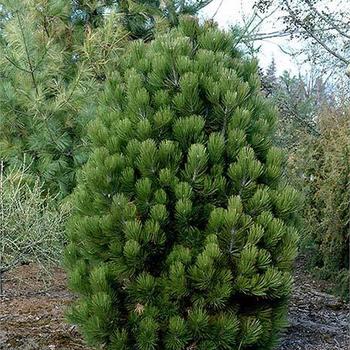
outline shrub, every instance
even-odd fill
[[[93,152],[80,174],[78,185],[73,196],[76,209],[69,226],[69,244],[66,251],[66,261],[71,287],[80,297],[69,313],[70,320],[78,325],[90,345],[103,345],[107,349],[271,349],[285,323],[286,300],[292,287],[291,266],[296,254],[297,231],[295,227],[298,198],[297,192],[285,184],[282,174],[283,154],[270,144],[275,122],[275,111],[261,95],[256,62],[245,60],[233,47],[233,38],[208,24],[200,27],[193,18],[182,19],[179,27],[147,44],[140,42],[132,42],[119,62],[118,72],[108,83],[105,94],[105,108],[92,125],[90,135],[93,141]]]
[[[46,269],[53,265],[57,265],[61,260],[64,243],[64,227],[69,209],[57,209],[55,199],[48,195],[44,195],[42,187],[38,181],[36,181],[23,170],[14,170],[5,174],[1,165],[0,180],[0,240],[1,244],[0,259],[0,295],[1,293],[1,275],[5,272],[23,263],[35,262]]]
[[[329,109],[322,112],[319,118],[320,137],[307,137],[299,148],[292,164],[298,185],[305,190],[305,219],[308,228],[303,239],[303,247],[310,257],[310,262],[313,269],[320,277],[333,280],[337,285],[338,292],[345,297],[349,298],[349,249],[350,217],[350,115],[341,111]]]

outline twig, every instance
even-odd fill
[[[288,12],[294,21],[301,26],[310,37],[311,37],[329,53],[344,63],[344,64],[349,65],[350,61],[348,60],[332,49],[325,43],[311,30],[305,25],[303,23],[297,16],[291,8],[289,3],[288,0],[285,0],[285,4],[288,10]]]
[[[273,38],[278,38],[288,36],[290,36],[294,34],[302,34],[306,31],[298,29],[294,29],[296,30],[285,31],[279,30],[281,31],[265,32],[255,34],[255,36],[251,37],[251,41],[256,41],[268,39]],[[326,28],[313,30],[316,33],[321,32],[325,32],[333,30],[336,28],[331,26]]]
[[[213,20],[221,8],[223,4],[223,1],[225,0],[221,0],[221,1],[218,6],[216,10],[213,15],[212,14],[211,20]]]
[[[252,33],[267,19],[273,15],[278,9],[278,7],[277,7],[273,10],[267,15],[263,17],[258,16],[258,15],[256,11],[255,10],[253,14],[250,18],[247,23],[245,23],[243,32],[242,33],[239,37],[236,42],[236,46],[240,43],[242,39],[246,38],[250,38],[252,37]],[[257,24],[252,28],[250,28],[254,21],[257,17],[259,18],[259,20]],[[255,40],[251,40],[249,41],[253,41]]]
[[[304,0],[309,7],[317,16],[328,24],[329,24],[341,35],[342,35],[348,39],[350,39],[350,35],[349,35],[342,30],[341,27],[337,26],[335,22],[329,19],[329,15],[324,15],[317,10],[315,6],[311,4],[310,0]]]
[[[24,68],[20,66],[14,61],[7,56],[5,56],[5,59],[9,61],[9,63],[10,63],[15,67],[20,70],[26,73],[31,74],[31,71]]]
[[[30,73],[34,87],[35,87],[36,95],[38,96],[39,94],[38,87],[34,73],[34,70],[30,56],[29,51],[26,40],[23,27],[23,23],[22,22],[19,14],[17,10],[16,12],[16,16],[18,20],[19,25],[24,46],[27,57],[28,64],[30,69]]]

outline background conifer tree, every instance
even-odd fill
[[[114,12],[119,14],[122,23],[125,29],[133,39],[142,38],[148,40],[152,39],[157,20],[164,20],[171,25],[177,25],[179,16],[185,14],[195,15],[202,9],[209,4],[212,0],[106,0],[102,1],[94,0],[74,0],[74,16],[76,20],[83,22],[93,27],[99,26],[103,22],[103,18],[106,13]]]
[[[132,43],[118,63],[118,70],[107,83],[104,99],[105,107],[89,130],[93,143],[93,152],[80,174],[78,185],[73,197],[76,209],[69,226],[69,244],[66,251],[66,260],[71,288],[80,296],[70,312],[70,319],[79,326],[89,344],[111,349],[200,349],[204,350],[225,349],[272,349],[285,322],[286,301],[291,289],[291,266],[296,254],[298,194],[283,181],[283,154],[270,144],[275,124],[275,110],[261,95],[256,62],[244,59],[233,47],[234,39],[208,24],[200,27],[194,18],[184,18],[178,27],[148,43],[137,41]]]
[[[4,1],[2,7],[4,15],[0,46],[0,75],[3,81],[0,90],[0,158],[5,164],[5,169],[30,166],[31,172],[42,180],[44,188],[63,197],[70,193],[75,183],[75,169],[86,163],[88,143],[85,137],[88,123],[95,115],[96,100],[109,70],[109,62],[117,60],[127,36],[114,16],[110,15],[101,25],[93,29],[75,19],[76,9],[67,1],[26,0],[20,2]]]
[[[74,169],[84,162],[86,153],[83,138],[87,121],[79,112],[84,107],[93,86],[89,67],[84,64],[81,55],[84,38],[82,30],[78,30],[71,21],[71,5],[66,1],[24,0],[26,1],[5,1],[4,5],[7,15],[1,35],[0,56],[0,75],[2,79],[0,90],[0,158],[4,161],[7,168],[21,166],[24,157],[35,173],[39,175],[49,189],[62,195],[69,193],[74,183]]]
[[[309,263],[319,277],[335,282],[335,291],[343,297],[349,300],[349,288],[350,274],[349,270],[350,206],[350,115],[340,109],[328,108],[320,113],[318,122],[319,132],[318,136],[309,135],[305,137],[304,144],[295,153],[290,165],[290,177],[295,179],[294,183],[305,193],[305,205],[303,210],[306,230],[303,239],[302,246],[309,257]]]

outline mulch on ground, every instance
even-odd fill
[[[73,300],[73,296],[66,290],[66,277],[64,272],[58,268],[54,269],[50,278],[46,275],[42,274],[35,264],[21,266],[5,274],[4,293],[0,300],[0,350],[88,350],[76,329],[66,323],[64,315],[67,305]]]
[[[67,306],[75,298],[66,290],[66,277],[62,269],[55,268],[50,279],[42,275],[35,264],[21,266],[5,274],[4,283],[4,295],[0,297],[0,350],[89,350],[80,336],[75,326],[68,325],[65,321],[64,313]],[[313,279],[303,268],[303,263],[300,259],[295,272],[295,283],[294,290],[290,305],[289,319],[290,325],[283,337],[279,350],[343,350],[350,349],[349,316],[349,306],[338,298],[326,292],[329,286]]]

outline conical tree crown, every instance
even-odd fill
[[[296,192],[285,184],[282,177],[283,154],[270,145],[275,122],[275,111],[261,95],[256,62],[245,60],[233,47],[234,39],[210,25],[199,26],[194,18],[184,18],[177,28],[147,44],[138,41],[130,44],[106,90],[103,111],[91,127],[90,135],[93,140],[93,153],[80,174],[79,184],[74,195],[76,210],[69,229],[69,244],[66,254],[71,286],[81,297],[70,313],[73,322],[78,323],[87,340],[93,345],[104,344],[106,349],[174,350],[187,349],[272,349],[279,331],[285,324],[285,300],[291,288],[291,264],[295,256],[297,236],[295,226],[298,197]]]

